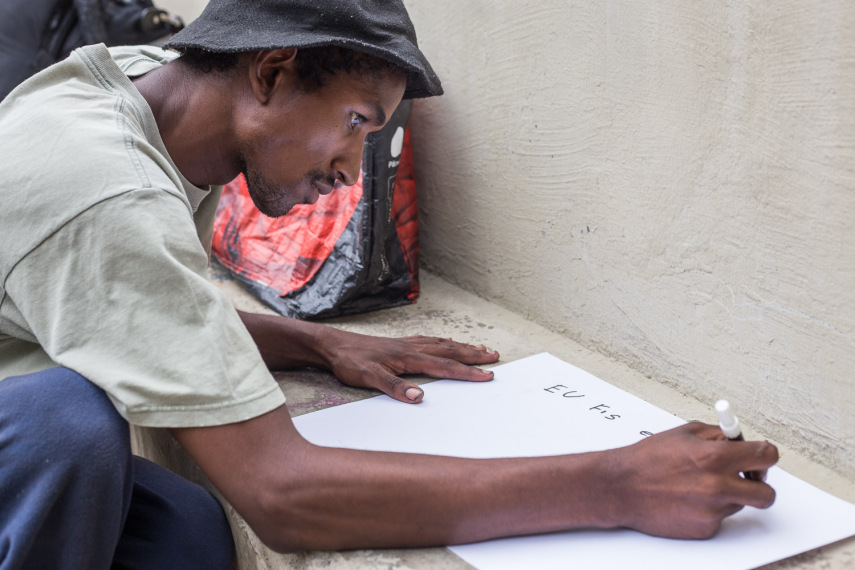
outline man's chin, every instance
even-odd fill
[[[256,208],[264,215],[268,217],[275,218],[281,217],[287,215],[293,208],[296,204],[271,204],[258,201],[253,198],[253,202]]]
[[[264,215],[268,217],[275,218],[282,217],[291,211],[296,204],[291,201],[265,199],[265,196],[260,196],[251,186],[247,185],[248,193],[255,207]]]
[[[313,184],[309,184],[306,192],[301,187],[275,188],[271,185],[261,184],[255,178],[246,177],[248,193],[256,208],[267,217],[276,218],[286,215],[298,204],[315,204],[319,198],[321,191]],[[296,201],[301,197],[302,201]]]

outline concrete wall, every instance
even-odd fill
[[[170,11],[180,16],[187,23],[195,19],[203,10],[207,4],[207,0],[153,0],[156,6]]]
[[[855,51],[855,4],[851,0],[617,1],[406,0],[422,46],[446,85],[446,96],[418,104],[412,124],[420,197],[423,265],[456,283],[707,402],[727,396],[748,424],[851,477],[855,471]]]

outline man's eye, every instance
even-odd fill
[[[355,112],[350,113],[349,125],[351,129],[354,129],[364,121],[366,121],[364,117]]]

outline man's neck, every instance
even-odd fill
[[[214,73],[204,74],[194,72],[178,59],[133,80],[133,82],[151,108],[166,149],[180,171],[189,181],[200,187],[227,183],[239,173],[238,153],[234,141],[229,95],[230,83]]]

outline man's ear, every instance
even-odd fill
[[[249,78],[254,97],[261,103],[265,104],[269,101],[274,90],[296,81],[295,58],[298,51],[292,47],[288,49],[264,50],[252,54],[249,65]]]

